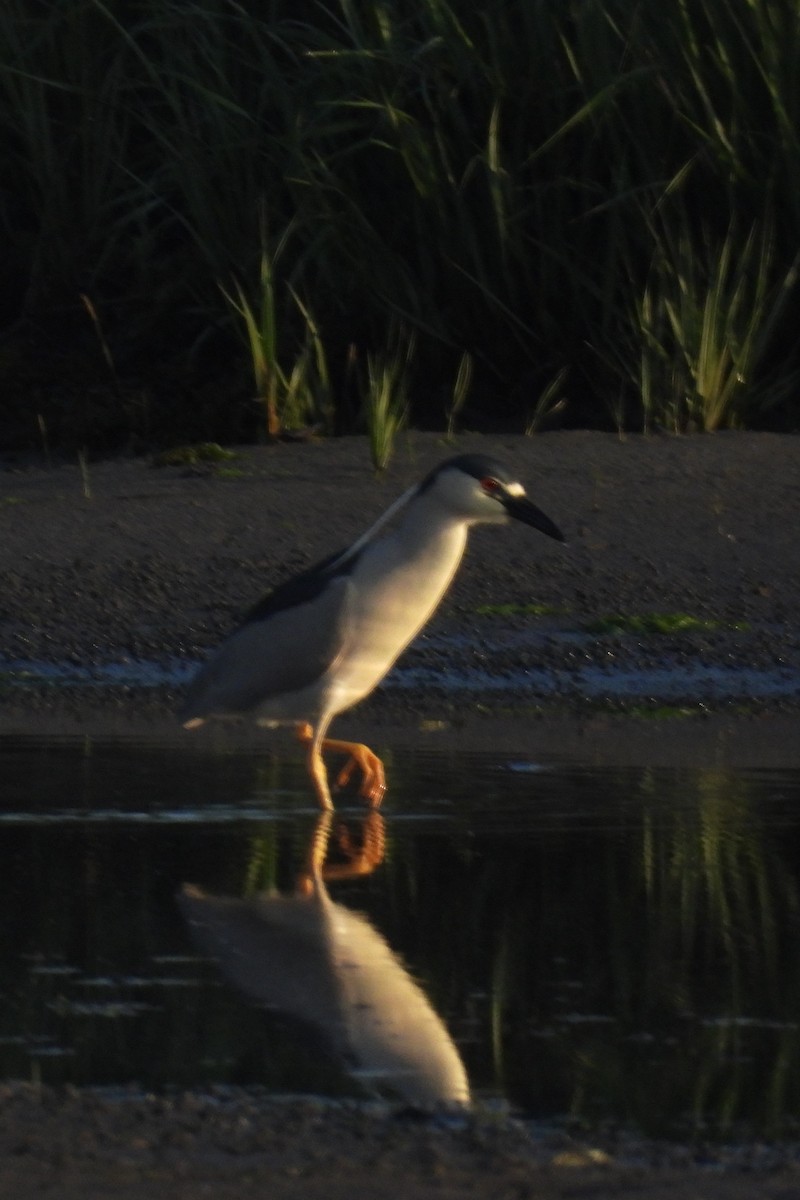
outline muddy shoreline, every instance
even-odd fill
[[[430,627],[404,661],[419,681],[413,686],[389,686],[336,722],[336,734],[390,745],[505,750],[600,764],[799,766],[800,546],[795,524],[800,501],[800,439],[756,433],[621,439],[603,433],[555,433],[533,439],[465,436],[449,447],[436,435],[412,435],[401,443],[387,477],[374,478],[363,439],[243,450],[223,468],[156,468],[144,459],[58,466],[6,458],[0,471],[0,736],[117,738],[185,744],[174,717],[180,683],[149,687],[54,681],[42,669],[66,664],[101,675],[108,664],[180,664],[199,660],[268,586],[359,535],[399,492],[449,453],[482,451],[513,463],[535,501],[566,531],[567,549],[526,530],[477,531],[456,584]],[[689,1197],[789,1197],[798,1193],[798,1152],[791,1146],[687,1147],[646,1142],[623,1134],[579,1136],[485,1114],[455,1125],[389,1109],[335,1105],[309,1099],[279,1103],[257,1094],[136,1097],[8,1084],[1,1091],[0,1195],[79,1197],[375,1196]],[[654,613],[686,613],[706,624],[657,636],[590,630],[602,617]],[[261,743],[263,735],[245,726],[198,735],[245,747]],[[436,688],[428,680],[455,671],[487,680],[483,689]],[[661,692],[656,681],[682,669],[685,689]],[[542,616],[492,611],[502,605],[541,606]],[[611,685],[626,672],[642,684],[621,696]],[[694,687],[697,666],[714,673]]]
[[[163,1096],[124,1093],[112,1099],[96,1091],[13,1085],[0,1088],[0,1195],[21,1199],[50,1195],[68,1200],[109,1196],[127,1198],[212,1196],[220,1200],[261,1195],[286,1198],[390,1200],[395,1197],[530,1197],[534,1200],[620,1196],[664,1200],[671,1195],[693,1200],[788,1200],[800,1182],[800,1147],[698,1145],[692,1148],[641,1139],[618,1129],[587,1133],[478,1110],[474,1115],[435,1117],[379,1104],[333,1103],[310,1098],[271,1099],[254,1091],[231,1088]]]

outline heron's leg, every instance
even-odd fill
[[[361,770],[362,780],[359,792],[373,807],[378,807],[382,800],[386,787],[384,766],[381,759],[365,744],[324,738],[319,741],[318,756],[322,774],[325,781],[325,792],[330,802],[330,795],[327,785],[327,775],[321,759],[321,750],[327,750],[348,755],[348,760],[337,777],[337,786],[344,786],[349,780],[356,766]],[[297,726],[297,734],[302,742],[310,741],[309,769],[320,797],[320,791],[312,760],[316,739],[311,725],[304,724]]]
[[[307,766],[322,810],[333,810],[334,806],[331,798],[326,768],[321,751],[323,741],[315,734],[311,724],[302,724],[297,727],[298,736],[302,742],[308,742],[308,749]]]

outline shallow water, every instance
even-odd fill
[[[214,1082],[257,1083],[278,1091],[350,1092],[386,1084],[392,1071],[374,1056],[377,1024],[394,1047],[418,1035],[383,1021],[414,1008],[409,974],[422,985],[419,1015],[454,1070],[452,1051],[463,1063],[475,1097],[501,1097],[529,1115],[632,1122],[650,1132],[797,1135],[800,1115],[800,772],[593,768],[543,759],[418,753],[389,764],[391,784],[382,827],[365,828],[364,809],[350,797],[340,797],[328,863],[373,868],[361,877],[327,882],[330,905],[295,956],[284,922],[271,945],[251,940],[253,909],[238,902],[265,893],[292,895],[319,824],[299,758],[149,744],[0,738],[3,802],[0,812],[0,1074],[4,1077],[153,1088]],[[228,898],[218,969],[175,897],[186,882]],[[362,964],[347,909],[364,913],[374,933]],[[340,1001],[355,977],[366,982],[347,1013]],[[349,857],[344,852],[339,818],[349,831]],[[352,857],[365,835],[371,855]],[[341,940],[331,950],[321,925]],[[340,1033],[348,1026],[344,1065]]]

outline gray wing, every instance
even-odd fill
[[[346,638],[346,617],[352,586],[346,576],[332,579],[326,587],[306,602],[278,610],[248,621],[227,638],[191,683],[181,714],[181,720],[248,712],[274,697],[295,692],[313,683],[325,673],[342,651]]]

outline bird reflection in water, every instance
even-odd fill
[[[384,823],[375,809],[365,815],[360,843],[354,843],[340,827],[339,846],[345,853],[346,862],[326,864],[333,814],[321,813],[293,896],[266,893],[246,899],[207,895],[193,885],[185,885],[178,899],[196,942],[213,958],[228,981],[261,1006],[302,1020],[319,1034],[345,1068],[355,1077],[422,1107],[463,1106],[470,1102],[466,1071],[450,1035],[424,993],[367,918],[332,900],[325,883],[370,874],[384,858]]]

